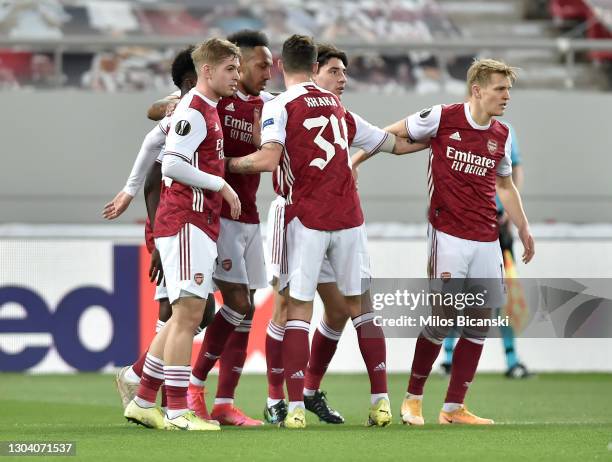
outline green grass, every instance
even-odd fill
[[[128,423],[124,420],[112,376],[95,374],[29,376],[16,374],[0,374],[0,440],[71,440],[77,443],[77,460],[111,461],[194,460],[209,461],[308,460],[321,462],[343,460],[391,461],[406,460],[483,460],[612,460],[612,401],[612,374],[543,374],[527,381],[510,381],[498,375],[479,374],[471,388],[467,404],[479,415],[494,418],[498,424],[492,427],[441,426],[435,423],[447,383],[446,379],[434,376],[428,381],[424,405],[426,427],[410,428],[399,424],[399,406],[405,390],[406,375],[390,375],[389,382],[395,423],[387,428],[366,428],[362,425],[365,420],[369,403],[369,389],[366,375],[328,375],[323,385],[332,404],[343,413],[347,423],[339,426],[320,425],[312,414],[308,414],[308,428],[299,432],[267,426],[255,429],[225,428],[220,432],[168,432],[148,430]],[[266,391],[265,376],[244,376],[239,387],[237,404],[253,416],[261,417]],[[208,384],[214,391],[217,379],[213,377]]]

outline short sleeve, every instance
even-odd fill
[[[351,147],[355,147],[360,148],[369,153],[374,152],[383,144],[389,135],[382,129],[371,124],[355,113],[349,111],[346,116],[354,118],[355,124],[355,135],[351,145]]]
[[[425,109],[417,113],[411,115],[406,118],[406,125],[409,137],[414,141],[422,141],[436,136],[439,126],[441,117],[442,107],[441,105],[437,105],[430,108]]]
[[[512,147],[512,137],[509,130],[507,139],[505,145],[505,152],[504,157],[501,158],[497,167],[497,175],[505,177],[506,176],[510,176],[512,173],[512,161],[511,157]]]
[[[285,145],[287,118],[287,112],[284,105],[279,102],[278,99],[274,99],[264,104],[262,112],[262,120],[261,124],[262,128],[261,143],[263,146],[265,143],[274,142]]]
[[[179,111],[175,111],[171,118],[170,128],[166,140],[166,145],[164,151],[164,155],[175,155],[189,162],[192,161],[194,153],[206,137],[207,133],[206,125],[204,117],[202,113],[192,108],[187,108]]]
[[[170,116],[166,116],[161,120],[160,120],[158,124],[160,129],[163,133],[164,135],[168,135],[169,127],[171,122],[171,118]]]

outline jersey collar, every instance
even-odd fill
[[[193,91],[193,93],[198,95],[201,98],[207,103],[213,107],[217,108],[218,101],[214,101],[207,97],[196,89],[194,88],[190,91]]]
[[[485,130],[489,129],[491,125],[491,121],[486,125],[485,126],[477,124],[474,120],[471,115],[469,104],[468,102],[464,103],[464,110],[466,118],[471,127],[478,130]]]
[[[250,99],[249,95],[247,95],[243,93],[239,90],[237,90],[235,95],[239,98],[244,101],[248,101]]]

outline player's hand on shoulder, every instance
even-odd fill
[[[534,239],[531,233],[529,226],[524,226],[518,230],[519,237],[524,247],[524,251],[522,256],[522,260],[525,264],[530,262],[535,254],[535,246]]]
[[[165,111],[165,116],[168,117],[172,116],[179,101],[179,99],[173,99],[175,100],[170,100],[167,104]]]
[[[234,220],[236,220],[240,217],[241,211],[241,204],[239,198],[237,194],[230,185],[226,182],[220,192],[224,200],[229,204],[231,211],[231,215]]]
[[[123,191],[122,191],[117,194],[113,200],[105,205],[103,211],[103,217],[108,220],[114,219],[120,216],[128,207],[133,199],[133,196],[130,195]]]

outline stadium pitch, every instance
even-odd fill
[[[495,419],[497,425],[490,427],[445,426],[437,424],[437,414],[443,400],[448,379],[433,375],[426,385],[424,407],[425,426],[418,429],[400,424],[399,409],[405,390],[407,374],[389,375],[389,386],[394,415],[393,424],[386,428],[364,428],[369,402],[368,376],[331,374],[324,379],[322,388],[327,391],[330,403],[344,414],[347,423],[335,426],[320,424],[313,414],[307,413],[308,429],[295,431],[266,425],[262,428],[224,428],[219,432],[163,432],[138,427],[125,421],[112,376],[99,374],[53,375],[27,375],[2,373],[0,377],[0,441],[71,441],[76,443],[76,460],[109,461],[200,460],[291,461],[381,460],[612,460],[612,374],[542,374],[529,380],[513,381],[491,374],[478,374],[467,398],[467,406],[480,415]],[[237,393],[237,405],[254,417],[261,416],[266,394],[265,376],[247,375],[242,377]],[[212,403],[217,377],[209,379],[208,404]]]

